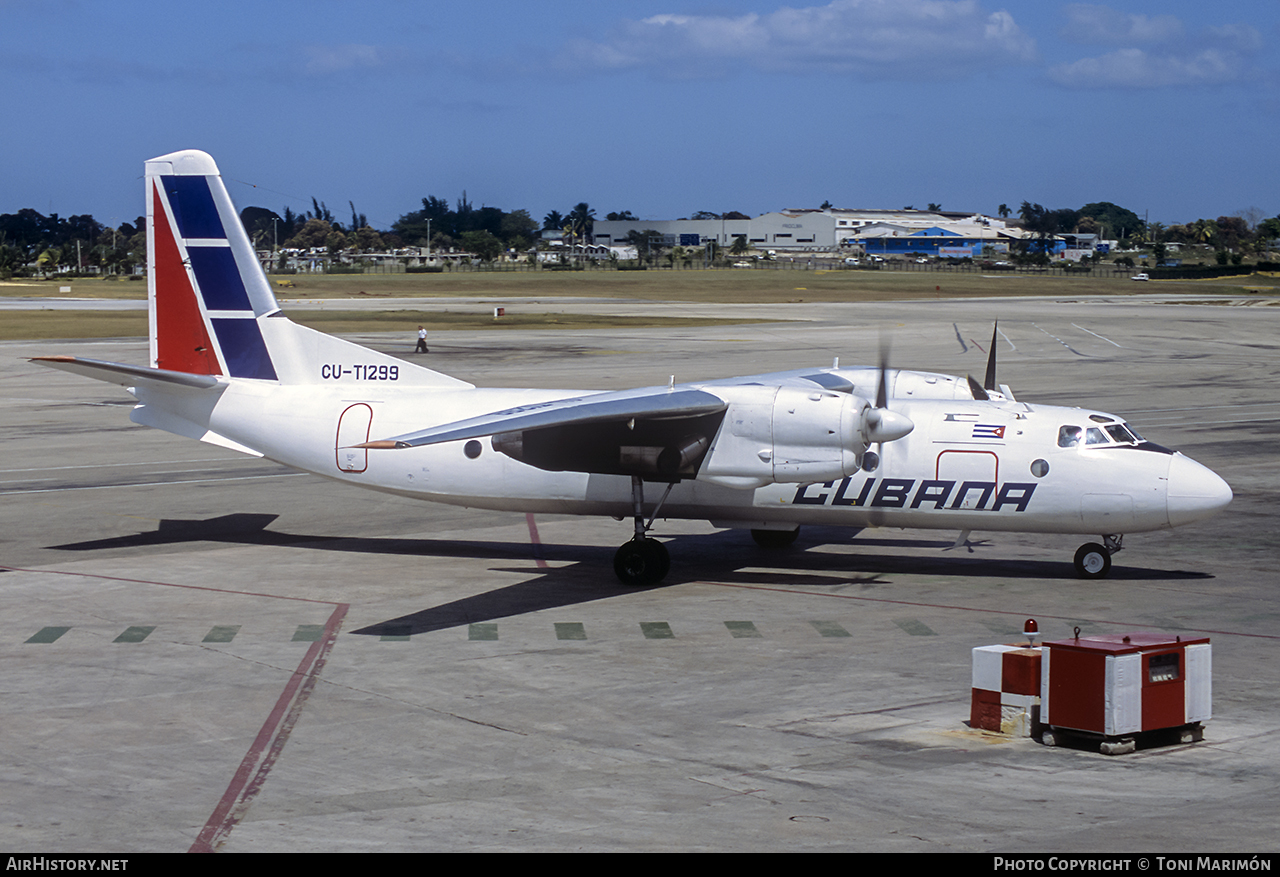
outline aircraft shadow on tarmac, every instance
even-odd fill
[[[666,541],[675,562],[665,582],[646,588],[623,587],[612,577],[612,549],[597,546],[544,543],[540,545],[491,541],[317,536],[267,530],[278,515],[239,513],[201,520],[163,519],[155,531],[53,546],[52,550],[91,551],[211,542],[286,547],[371,554],[498,560],[515,565],[493,567],[493,571],[533,576],[523,581],[362,628],[355,634],[399,636],[423,633],[700,581],[732,585],[845,589],[852,585],[867,589],[894,584],[890,577],[902,574],[1061,580],[1069,577],[1082,588],[1097,583],[1076,582],[1069,562],[974,556],[973,547],[984,547],[985,541],[970,542],[968,552],[948,551],[951,541],[914,538],[857,538],[854,543],[859,549],[937,550],[937,556],[834,553],[804,550],[822,545],[850,543],[852,530],[836,528],[805,527],[798,542],[789,549],[762,549],[743,531],[674,536]],[[1208,579],[1209,574],[1115,565],[1108,581]],[[530,569],[538,561],[548,561],[553,565]]]

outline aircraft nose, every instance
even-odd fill
[[[1168,482],[1167,509],[1170,526],[1177,526],[1206,518],[1226,506],[1233,498],[1232,490],[1226,482],[1210,469],[1178,452],[1171,457]]]

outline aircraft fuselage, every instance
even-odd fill
[[[710,520],[724,526],[775,528],[806,524],[1099,534],[1157,531],[1209,515],[1223,504],[1224,485],[1213,472],[1184,456],[1148,442],[1084,441],[1086,432],[1120,420],[1093,411],[1000,400],[898,398],[891,405],[917,425],[911,434],[877,448],[880,465],[826,481],[773,483],[744,489],[682,477],[662,506],[660,517]],[[207,420],[211,431],[283,464],[354,485],[437,502],[487,509],[625,517],[633,514],[631,483],[627,476],[539,469],[496,451],[491,439],[460,441],[391,451],[352,447],[373,438],[583,393],[579,391],[490,389],[412,389],[374,378],[339,385],[279,386],[236,381],[224,390]],[[1063,428],[1077,428],[1080,441],[1063,446]],[[145,413],[133,419],[148,424]]]

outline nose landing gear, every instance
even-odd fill
[[[1103,535],[1104,544],[1088,543],[1081,546],[1075,553],[1074,566],[1078,576],[1087,579],[1097,579],[1104,578],[1109,574],[1111,567],[1111,555],[1123,549],[1123,535]]]

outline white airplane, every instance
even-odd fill
[[[1233,492],[1211,469],[1147,440],[1116,416],[1091,410],[1028,404],[995,383],[995,335],[985,380],[879,367],[821,368],[611,392],[486,388],[296,325],[279,308],[210,155],[182,150],[146,162],[150,321],[150,368],[61,355],[35,359],[45,365],[124,386],[138,400],[130,420],[354,485],[425,500],[494,510],[633,517],[635,534],[615,554],[615,573],[627,585],[654,585],[670,570],[668,551],[648,534],[657,518],[704,519],[722,528],[747,528],[762,546],[787,546],[803,524],[958,530],[961,544],[972,530],[1103,535],[1077,550],[1074,567],[1083,578],[1105,577],[1126,533],[1165,529],[1205,518],[1228,504]]]

